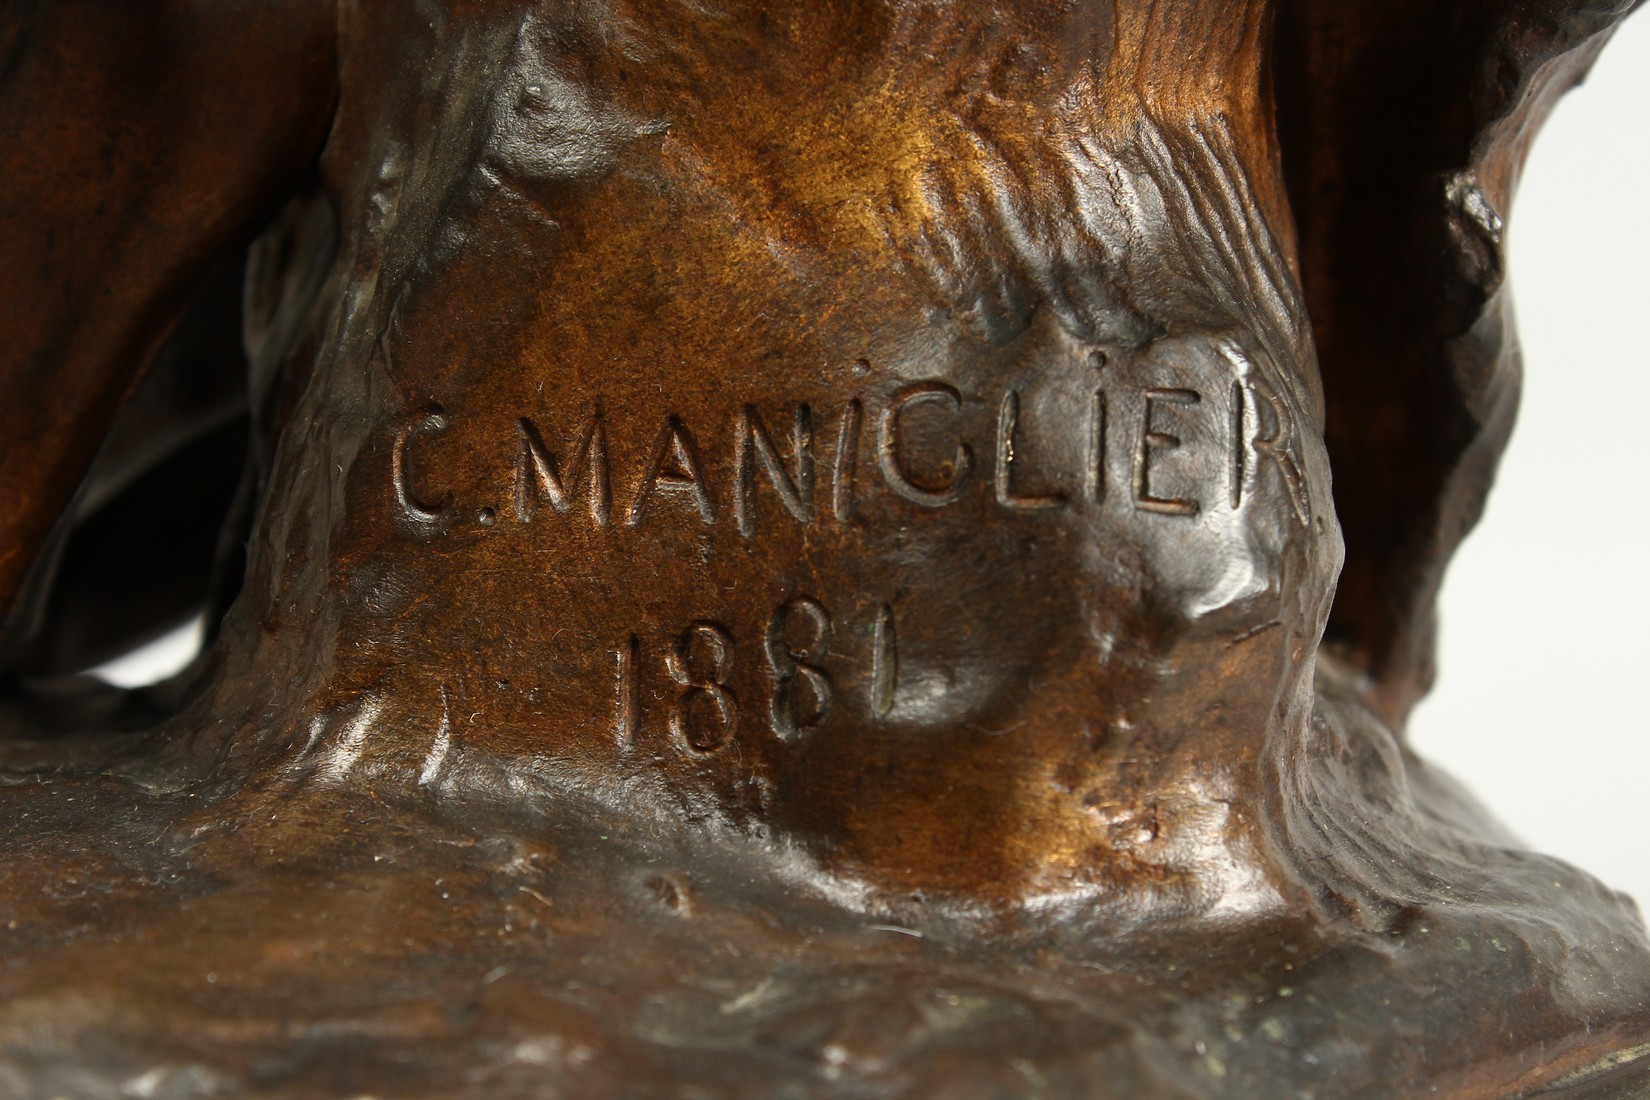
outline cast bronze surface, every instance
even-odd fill
[[[1432,603],[1447,558],[1477,515],[1517,397],[1517,359],[1502,289],[1504,216],[1531,133],[1600,47],[1630,0],[1094,0],[1090,3],[419,0],[17,0],[0,15],[0,374],[0,576],[7,682],[0,749],[0,1092],[22,1096],[1143,1097],[1637,1096],[1650,1086],[1650,945],[1631,901],[1518,843],[1402,744],[1405,714],[1430,681]],[[201,659],[170,683],[128,694],[62,676],[206,603],[212,632]]]

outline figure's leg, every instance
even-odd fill
[[[6,6],[0,17],[0,122],[8,138],[0,153],[0,337],[0,493],[0,616],[11,611],[38,553],[77,491],[119,408],[155,351],[216,265],[256,230],[313,164],[328,130],[335,95],[334,10],[329,0],[115,4],[87,0],[39,0]],[[12,643],[31,627],[19,614],[4,629]]]

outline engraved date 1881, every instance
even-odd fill
[[[612,730],[620,751],[634,749],[644,734],[644,700],[647,686],[664,687],[669,703],[660,723],[677,746],[697,755],[713,754],[731,745],[741,730],[764,727],[782,742],[795,743],[821,729],[837,706],[838,686],[825,666],[836,621],[823,603],[810,596],[798,595],[777,606],[769,617],[760,644],[763,678],[760,699],[742,699],[735,682],[740,667],[740,644],[728,628],[710,619],[696,619],[660,646],[646,644],[638,634],[631,634],[613,652],[616,673]],[[893,609],[886,603],[876,606],[864,627],[872,641],[868,667],[863,670],[871,718],[882,719],[892,711],[897,689],[897,646]]]

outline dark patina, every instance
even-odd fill
[[[1650,946],[1634,904],[1566,865],[1527,852],[1403,744],[1406,713],[1431,682],[1432,605],[1447,558],[1476,517],[1517,403],[1518,365],[1503,286],[1504,220],[1526,144],[1554,99],[1583,73],[1630,0],[1095,0],[1091,3],[420,0],[21,0],[0,9],[0,378],[0,574],[5,692],[0,708],[0,1094],[27,1096],[947,1097],[1631,1097],[1650,1087]],[[206,604],[211,638],[190,670],[132,693],[68,676]]]

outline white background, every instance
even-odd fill
[[[1584,85],[1561,103],[1535,147],[1510,223],[1510,259],[1526,359],[1526,383],[1519,423],[1482,525],[1460,551],[1443,594],[1439,686],[1415,717],[1411,732],[1418,750],[1455,773],[1534,848],[1564,857],[1650,904],[1650,494],[1650,125],[1650,17],[1649,12],[1628,21]],[[143,682],[187,661],[199,632],[192,626],[105,670],[117,682]]]

